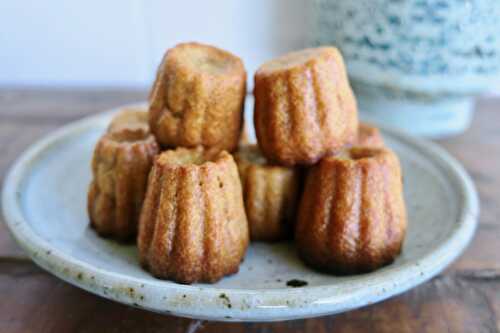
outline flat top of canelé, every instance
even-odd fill
[[[129,108],[123,110],[114,116],[108,128],[109,132],[120,130],[123,128],[134,128],[141,127],[145,130],[149,129],[148,120],[148,114],[145,109],[137,108]]]
[[[354,147],[350,149],[349,150],[349,155],[350,159],[355,160],[367,159],[374,158],[381,155],[385,154],[385,149],[366,147]]]
[[[325,56],[331,56],[338,57],[339,53],[337,49],[333,47],[321,47],[317,48],[310,48],[302,50],[289,53],[269,61],[265,63],[258,69],[257,73],[269,72],[284,71],[288,70],[293,68],[307,63],[315,59]]]
[[[241,59],[238,57],[224,50],[208,45],[197,43],[184,43],[176,46],[168,51],[168,56],[170,59],[174,59],[182,66],[189,68],[190,70],[207,73],[214,75],[222,75],[236,71],[244,71]]]
[[[148,131],[147,131],[142,128],[138,127],[136,128],[123,128],[108,133],[106,136],[110,141],[117,143],[133,143],[143,141],[149,139],[151,136]]]
[[[201,165],[207,162],[215,162],[223,156],[225,152],[220,153],[216,153],[209,151],[205,150],[201,147],[193,148],[184,148],[180,147],[172,150],[167,150],[160,154],[157,159],[157,163],[164,165],[180,166],[189,165]]]
[[[124,109],[114,116],[111,123],[137,122],[142,122],[147,123],[148,121],[148,116],[147,109],[143,108],[124,108]]]
[[[389,149],[377,147],[355,146],[348,149],[344,150],[338,154],[326,157],[327,160],[332,161],[340,160],[343,161],[353,161],[368,160],[380,158],[385,156],[391,153]]]
[[[370,134],[374,133],[379,132],[378,128],[362,122],[359,123],[358,131],[360,135],[366,134]]]
[[[255,144],[247,144],[240,147],[239,148],[237,154],[238,158],[240,158],[251,163],[261,165],[265,165],[267,162],[266,158],[262,155],[257,145]]]

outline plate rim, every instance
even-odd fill
[[[93,127],[98,123],[107,121],[110,115],[124,108],[143,106],[144,102],[120,106],[70,123],[44,136],[23,152],[12,165],[4,180],[2,195],[2,204],[5,223],[17,242],[35,263],[54,275],[78,287],[111,300],[152,311],[193,318],[226,321],[270,321],[306,318],[338,313],[381,301],[406,291],[428,280],[442,271],[464,251],[474,235],[479,214],[479,198],[473,182],[463,166],[445,150],[432,142],[406,134],[402,131],[377,124],[383,133],[404,144],[411,146],[428,157],[433,164],[448,171],[447,181],[460,191],[460,217],[448,237],[432,251],[423,255],[420,259],[403,264],[393,271],[389,268],[364,275],[353,276],[351,295],[347,297],[337,297],[338,286],[332,285],[299,288],[253,289],[238,289],[175,284],[132,277],[97,267],[58,250],[32,229],[24,217],[20,199],[23,182],[33,166],[44,152],[68,137],[75,136]],[[165,301],[153,295],[159,289],[168,296]],[[370,288],[365,287],[367,280],[372,280]],[[138,290],[133,293],[124,290]]]

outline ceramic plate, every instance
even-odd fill
[[[405,195],[409,217],[409,228],[402,255],[392,264],[373,273],[353,276],[337,277],[316,272],[304,266],[296,256],[294,247],[291,243],[269,244],[252,243],[238,273],[212,285],[204,284],[183,285],[156,279],[140,268],[136,248],[132,245],[122,245],[100,238],[89,228],[86,210],[86,194],[90,176],[90,163],[93,147],[110,120],[113,111],[87,118],[64,127],[36,143],[21,156],[12,168],[5,181],[2,198],[6,223],[19,243],[37,264],[63,280],[100,296],[133,306],[157,312],[201,319],[233,321],[268,321],[304,318],[337,313],[374,303],[403,292],[433,277],[459,256],[469,242],[475,230],[478,213],[478,198],[472,182],[462,167],[444,151],[433,143],[413,138],[394,130],[382,129],[387,144],[399,154],[404,171]],[[286,285],[291,280],[302,281],[308,285],[296,288]]]

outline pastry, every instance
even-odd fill
[[[355,146],[380,147],[378,148],[384,147],[384,142],[381,134],[379,129],[375,127],[365,123],[360,123],[358,130],[358,136]]]
[[[300,183],[299,170],[292,167],[287,167],[268,164],[256,145],[243,145],[234,156],[238,167],[243,188],[243,194],[250,232],[250,239],[257,241],[276,241],[290,238],[297,207]]]
[[[154,156],[158,153],[159,148],[153,136],[147,133],[141,128],[123,128],[119,130],[115,130],[102,136],[95,148],[92,161],[92,171],[93,177],[88,194],[88,212],[91,224],[98,234],[121,240],[133,239],[136,235],[139,216],[146,189],[148,175],[152,165]]]
[[[114,116],[111,121],[108,127],[107,132],[119,131],[124,128],[135,129],[139,129],[145,132],[145,133],[149,133],[148,115],[147,108],[138,108],[126,108],[121,111]]]
[[[161,146],[165,148],[202,146],[217,151],[233,151],[237,146],[240,134],[246,89],[246,74],[242,61],[237,57],[226,51],[211,46],[195,43],[187,43],[178,45],[167,52],[159,68],[150,96],[149,121],[151,129]]]
[[[320,270],[338,274],[348,274],[369,272],[392,262],[401,250],[407,224],[399,160],[393,152],[385,148],[351,148],[340,156],[326,157],[311,169],[307,179],[299,210],[299,214],[295,232],[296,244],[299,254],[307,264]]]
[[[238,150],[240,146],[241,147],[242,147],[248,144],[250,144],[250,140],[247,127],[245,124],[243,124],[239,140],[238,145]]]
[[[248,226],[244,208],[241,185],[237,168],[232,156],[225,151],[214,153],[208,153],[200,147],[191,149],[179,148],[163,152],[156,158],[148,182],[148,189],[141,215],[138,239],[139,254],[142,265],[158,278],[169,279],[182,283],[205,282],[215,282],[224,276],[238,271],[240,263],[243,259],[249,241]]]
[[[254,121],[259,146],[264,154],[270,161],[289,166],[297,164],[310,165],[315,163],[324,156],[337,152],[346,146],[354,143],[357,137],[358,121],[356,101],[350,87],[342,57],[339,51],[332,47],[321,47],[291,53],[266,63],[259,68],[254,77],[254,94],[255,98]]]

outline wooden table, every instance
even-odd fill
[[[439,276],[419,287],[387,301],[344,314],[322,318],[276,323],[252,324],[204,322],[160,315],[132,308],[101,298],[72,286],[54,277],[35,266],[13,241],[4,224],[0,224],[0,332],[118,332],[131,331],[152,332],[281,332],[289,331],[330,332],[500,332],[500,99],[479,100],[477,107],[478,111],[471,129],[462,136],[439,142],[467,168],[477,185],[481,199],[480,224],[473,242],[461,258]],[[25,148],[45,134],[73,120],[122,104],[146,99],[147,92],[108,90],[71,90],[1,89],[0,94],[0,180],[13,161]]]

